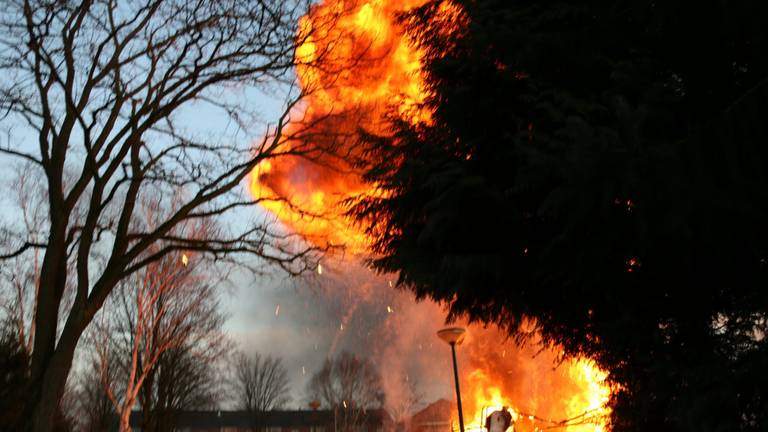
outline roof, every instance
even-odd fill
[[[426,407],[412,416],[412,423],[416,424],[421,423],[444,422],[450,422],[452,413],[455,409],[454,404],[446,399],[439,399]]]

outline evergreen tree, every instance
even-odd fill
[[[523,337],[521,322],[533,317],[546,342],[560,344],[568,355],[587,355],[608,371],[610,382],[621,385],[612,402],[615,429],[687,431],[764,430],[768,425],[767,345],[768,287],[768,102],[768,6],[762,2],[605,1],[456,0],[453,7],[434,0],[402,17],[416,44],[426,53],[424,70],[429,94],[426,104],[434,113],[430,123],[417,125],[395,117],[391,136],[364,136],[366,179],[378,187],[377,193],[352,202],[351,212],[374,238],[372,267],[384,272],[399,272],[399,284],[421,296],[449,304],[451,314],[500,325]]]

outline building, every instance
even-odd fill
[[[452,415],[455,410],[455,405],[451,402],[445,399],[441,399],[434,402],[412,416],[410,423],[409,432],[443,432],[455,430],[452,422]]]
[[[272,411],[263,413],[260,417],[259,431],[270,432],[346,432],[336,428],[334,411],[328,410],[296,410],[292,411]],[[251,412],[243,411],[185,411],[174,414],[174,430],[182,432],[249,432],[254,430]],[[390,416],[382,409],[366,411],[362,417],[361,424],[352,432],[393,432],[393,422]],[[131,415],[130,422],[132,429],[137,432],[141,431],[142,412],[134,411]]]

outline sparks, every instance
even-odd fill
[[[633,258],[628,259],[626,262],[626,271],[630,273],[641,267],[641,263],[638,259],[633,257]]]
[[[320,275],[324,274],[323,273],[323,268],[321,264],[318,264],[317,269],[317,273]]]
[[[183,254],[181,259],[182,265],[186,267],[188,265],[189,259],[187,255],[185,254]]]

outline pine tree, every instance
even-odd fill
[[[562,345],[567,355],[585,355],[595,359],[621,388],[612,402],[616,430],[758,430],[768,426],[768,393],[765,384],[768,283],[768,146],[768,71],[767,6],[762,4],[682,1],[453,1],[454,9],[434,1],[402,17],[416,44],[424,50],[432,122],[418,125],[394,118],[391,136],[364,136],[366,179],[380,189],[353,202],[351,212],[374,238],[372,267],[384,272],[399,272],[399,284],[421,296],[448,303],[452,315],[501,325],[517,336],[524,336],[521,322],[532,317],[547,342]],[[462,11],[447,19],[445,9]]]

